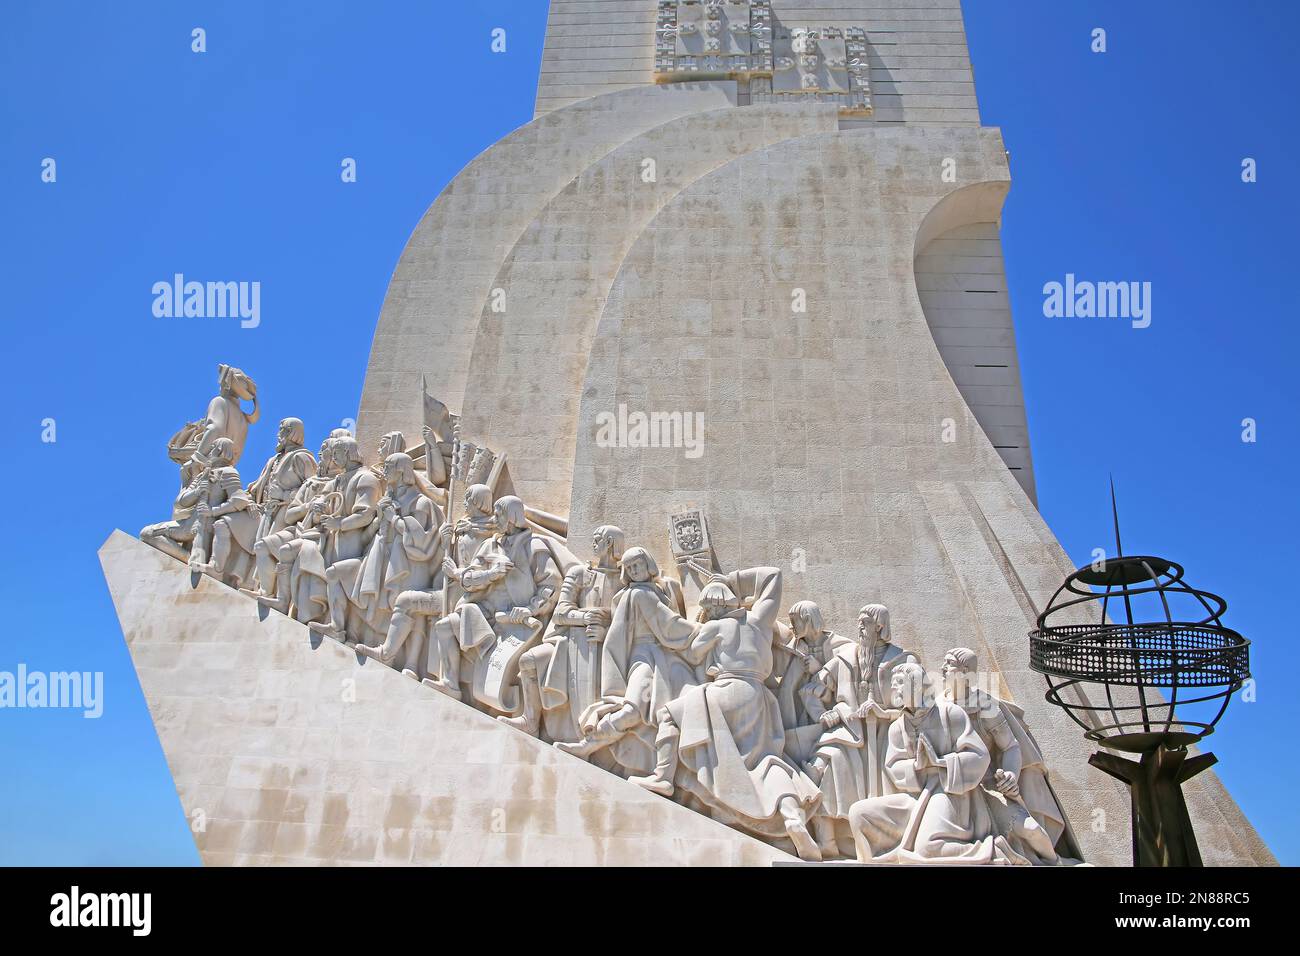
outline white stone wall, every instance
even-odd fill
[[[530,221],[573,177],[625,140],[678,117],[735,103],[734,82],[631,89],[592,99],[531,122],[484,151],[446,187],[418,223],[397,264],[382,307],[372,345],[358,421],[358,436],[364,453],[372,454],[380,434],[400,429],[412,442],[419,441],[422,413],[420,374],[427,373],[434,394],[459,414],[479,315],[501,264]]]
[[[719,109],[670,121],[628,141],[576,177],[541,210],[511,251],[492,285],[505,291],[507,306],[503,313],[485,306],[474,343],[465,395],[463,431],[492,447],[508,450],[513,489],[531,505],[556,514],[568,514],[577,431],[578,404],[591,343],[605,298],[629,247],[662,206],[696,179],[743,154],[789,138],[838,128],[835,106],[776,106]],[[647,163],[653,163],[653,181],[646,181]]]
[[[915,260],[916,283],[924,313],[940,353],[964,399],[999,454],[1032,501],[1037,502],[1024,400],[998,226],[992,222],[963,225],[934,238]]]

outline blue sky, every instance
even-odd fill
[[[167,515],[176,475],[163,450],[169,434],[202,411],[220,361],[254,374],[268,417],[252,432],[244,461],[258,464],[272,451],[275,418],[295,413],[307,422],[310,442],[356,412],[374,326],[389,277],[411,230],[436,194],[474,155],[531,118],[547,5],[540,0],[496,4],[83,2],[7,2],[0,18],[0,271],[9,369],[0,386],[0,414],[21,482],[1,515],[0,588],[10,627],[0,646],[0,669],[104,671],[105,716],[85,721],[77,711],[0,709],[0,864],[192,864],[198,862],[94,553],[115,526],[131,531]],[[1300,527],[1292,480],[1298,460],[1293,221],[1297,213],[1295,106],[1277,79],[1295,71],[1296,5],[1259,2],[1054,3],[969,0],[965,12],[984,122],[1002,127],[1014,174],[1002,228],[1043,514],[1078,563],[1109,542],[1108,474],[1119,487],[1126,551],[1163,553],[1184,563],[1192,581],[1229,598],[1229,623],[1253,639],[1258,701],[1234,704],[1212,741],[1223,779],[1283,862],[1300,863],[1300,845],[1286,801],[1300,775],[1279,753],[1289,673],[1300,661],[1284,609]],[[262,325],[249,331],[230,321],[155,319],[150,288],[178,272],[202,279],[261,281]],[[1152,282],[1153,325],[1042,317],[1042,285],[1072,272],[1082,278]],[[1241,183],[1242,158],[1258,160],[1259,183]],[[507,29],[507,53],[489,51],[492,28]],[[357,159],[358,182],[340,182],[342,158]],[[207,29],[207,53],[190,52],[193,27]],[[1089,51],[1094,27],[1107,29],[1107,53]],[[1241,442],[1241,420],[1257,420],[1258,441]],[[57,160],[57,182],[40,181],[43,158]],[[57,442],[41,442],[45,418],[56,420]]]

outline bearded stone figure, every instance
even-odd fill
[[[454,612],[439,620],[433,628],[434,656],[425,683],[457,699],[462,699],[461,680],[467,678],[474,701],[489,710],[512,715],[521,709],[518,697],[518,659],[539,640],[556,602],[564,574],[549,540],[529,530],[522,500],[507,495],[494,504],[495,535],[482,543],[467,567],[457,567],[454,562],[444,561],[443,572],[465,590]],[[462,675],[462,663],[469,664],[469,672]]]
[[[326,498],[336,496],[337,507],[330,515],[319,519],[321,534],[318,542],[304,541],[303,560],[315,566],[318,559],[312,552],[318,552],[327,575],[330,616],[329,623],[312,622],[312,629],[341,641],[347,641],[348,604],[346,595],[355,582],[362,558],[375,534],[383,482],[363,465],[357,441],[351,437],[342,437],[334,440],[332,451],[339,470],[327,490]]]

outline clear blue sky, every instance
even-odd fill
[[[0,586],[9,625],[0,647],[0,669],[104,671],[105,716],[85,721],[78,712],[0,710],[0,864],[196,864],[196,855],[101,575],[95,551],[115,526],[131,531],[167,516],[176,481],[164,442],[210,398],[217,362],[235,363],[257,377],[267,416],[250,436],[245,472],[272,452],[275,419],[293,413],[308,422],[309,444],[356,411],[373,330],[389,277],[410,231],[442,187],[477,153],[531,118],[546,3],[130,2],[112,4],[9,0],[0,16],[0,264],[9,370],[0,386],[0,410],[18,478],[1,514]],[[1163,553],[1184,562],[1193,581],[1230,599],[1229,623],[1253,638],[1259,701],[1234,705],[1212,741],[1222,777],[1283,862],[1300,863],[1291,798],[1300,778],[1278,728],[1289,725],[1287,675],[1300,661],[1286,611],[1297,539],[1297,395],[1293,224],[1298,216],[1296,111],[1291,93],[1298,5],[1286,3],[968,1],[966,19],[985,124],[1001,126],[1012,157],[1013,185],[1003,229],[1042,511],[1076,562],[1109,543],[1108,473],[1117,476],[1127,551]],[[179,271],[195,278],[262,282],[262,325],[249,331],[230,321],[154,319],[150,287]],[[1042,287],[1070,272],[1084,278],[1153,282],[1153,326],[1043,318]],[[1242,158],[1258,159],[1259,183],[1240,182]],[[209,52],[191,53],[190,30],[205,27]],[[1107,29],[1109,52],[1090,53],[1090,32]],[[358,183],[340,182],[342,158],[357,159]],[[490,52],[490,30],[507,29],[507,53]],[[1258,442],[1239,440],[1244,417],[1258,420]],[[57,183],[40,182],[43,158],[57,160]],[[56,419],[57,442],[40,441],[44,418]]]

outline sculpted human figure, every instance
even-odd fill
[[[849,819],[859,862],[926,863],[1027,863],[998,831],[981,784],[991,764],[991,755],[961,707],[945,699],[934,700],[925,671],[918,663],[906,662],[891,673],[891,703],[901,714],[889,727],[885,767],[895,792],[859,801],[850,808]]]
[[[688,688],[657,711],[656,766],[652,775],[631,778],[646,789],[668,796],[680,789],[708,807],[714,819],[767,838],[788,836],[802,860],[821,860],[821,853],[808,828],[808,818],[822,797],[815,784],[784,758],[784,733],[778,701],[765,684],[773,666],[772,633],[781,604],[782,578],[779,568],[759,567],[713,578],[701,591],[701,610],[705,618],[691,639],[687,656],[706,660],[708,681]]]
[[[556,602],[564,574],[548,541],[528,528],[523,502],[516,496],[505,496],[494,503],[495,534],[481,544],[467,567],[458,567],[450,560],[444,561],[443,572],[465,591],[453,612],[435,623],[426,683],[457,699],[461,699],[462,659],[471,665],[469,677],[475,702],[493,711],[512,713],[517,710],[518,657],[540,638]]]
[[[625,538],[622,530],[614,526],[600,526],[593,534],[593,559],[589,564],[575,566],[566,574],[548,630],[541,643],[524,653],[520,659],[520,681],[523,712],[520,716],[502,716],[497,719],[538,737],[544,712],[549,740],[576,741],[581,736],[577,727],[582,712],[599,698],[600,651],[612,618],[613,597],[622,588],[620,561],[624,552]]]
[[[404,674],[414,678],[436,680],[444,668],[436,643],[428,638],[429,624],[442,616],[446,607],[455,607],[465,593],[458,584],[450,581],[439,566],[435,586],[422,590],[407,590],[398,595],[384,643],[379,648],[357,647],[359,653],[401,667]],[[477,484],[467,487],[464,498],[466,515],[456,520],[455,530],[444,523],[439,532],[445,556],[439,561],[451,560],[455,566],[469,565],[480,546],[496,532],[491,489],[487,485]],[[446,473],[444,469],[441,473],[445,481]]]
[[[230,439],[232,451],[229,466],[236,466],[242,455],[249,426],[259,421],[260,413],[257,403],[256,384],[240,369],[223,364],[218,366],[219,393],[209,403],[205,418],[197,423],[196,447],[180,469],[182,485],[188,485],[195,475],[208,466],[213,444],[220,438]],[[242,399],[254,402],[253,412],[245,414],[240,403]]]
[[[787,729],[787,753],[802,764],[811,756],[811,746],[820,730],[816,715],[809,713],[804,689],[826,662],[832,644],[846,640],[826,628],[821,608],[813,601],[801,601],[791,606],[788,613],[789,627],[778,624],[778,631],[774,646],[773,676],[767,683],[777,698],[781,710],[783,726]],[[797,738],[810,736],[806,744]]]
[[[348,605],[347,593],[355,582],[361,559],[374,536],[379,515],[379,500],[382,495],[382,481],[363,465],[358,445],[354,437],[335,438],[332,450],[339,472],[333,479],[328,491],[338,493],[338,508],[333,515],[321,519],[319,523],[322,533],[319,543],[304,542],[304,551],[318,550],[327,571],[330,618],[328,625],[313,621],[312,629],[346,642]]]
[[[860,702],[856,715],[861,720],[864,743],[862,756],[866,778],[866,796],[875,796],[891,792],[892,784],[883,767],[890,725],[898,715],[889,703],[892,698],[891,681],[893,669],[908,661],[918,662],[918,657],[892,644],[889,610],[882,604],[870,604],[860,610],[858,622],[857,649],[853,655],[858,676],[857,698]]]
[[[255,547],[258,541],[284,528],[286,511],[298,490],[316,471],[316,461],[310,452],[303,447],[304,427],[301,419],[287,418],[281,421],[278,429],[276,454],[269,459],[258,477],[244,492],[251,505],[214,521],[212,560],[216,575],[239,586],[246,582],[252,583],[256,566]]]
[[[384,630],[384,641],[377,646],[359,643],[358,653],[393,665],[404,650],[402,671],[416,677],[424,655],[424,632],[427,619],[442,613],[443,513],[436,503],[429,498],[418,479],[412,459],[404,453],[393,453],[385,460],[383,472],[388,491],[380,502],[380,528],[362,563],[349,600],[363,613],[371,630]]]
[[[210,551],[214,522],[225,515],[249,507],[251,502],[242,492],[242,485],[237,470],[232,466],[233,444],[229,439],[221,438],[213,442],[206,457],[207,467],[196,472],[176,498],[173,508],[173,520],[148,526],[141,531],[141,540],[183,561],[187,561],[194,571],[211,571],[207,558]]]
[[[312,624],[313,629],[341,640],[361,644],[380,644],[387,634],[396,598],[404,590],[423,590],[437,575],[432,557],[441,555],[441,543],[438,532],[442,522],[441,510],[420,490],[411,458],[404,453],[392,453],[384,460],[381,480],[386,489],[375,506],[376,516],[368,528],[369,538],[361,557],[337,560],[327,567],[330,624]],[[325,526],[335,519],[344,528],[345,520],[326,518]]]
[[[608,631],[601,649],[600,697],[581,712],[578,723],[582,738],[574,742],[555,741],[556,748],[586,759],[608,747],[610,760],[624,774],[645,774],[654,767],[655,713],[683,690],[701,679],[696,668],[680,657],[678,652],[687,648],[698,626],[686,620],[683,588],[675,579],[660,575],[658,565],[645,549],[637,547],[625,551],[620,562],[622,590],[616,595]]]
[[[990,753],[991,763],[980,785],[990,797],[989,805],[1000,829],[1019,853],[1037,864],[1054,864],[1060,861],[1056,846],[1068,829],[1064,814],[1050,786],[1042,753],[1025,723],[1022,709],[975,686],[974,680],[978,671],[978,656],[969,648],[954,648],[945,655],[942,670],[946,698],[963,709]]]
[[[328,509],[335,476],[342,470],[334,454],[335,436],[331,436],[321,443],[315,474],[303,482],[282,512],[284,527],[259,539],[254,546],[257,568],[257,588],[243,590],[261,604],[293,617],[303,623],[320,620],[328,611],[326,570],[319,546],[321,536],[320,521]]]

